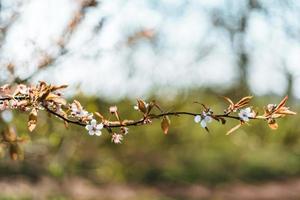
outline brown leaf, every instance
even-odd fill
[[[218,118],[222,121],[221,122],[223,125],[226,124],[226,120],[223,118]]]
[[[75,100],[73,100],[73,104],[74,102],[78,110],[82,110],[83,108],[80,103],[79,101]]]
[[[271,123],[268,124],[271,129],[273,130],[277,130],[279,126],[278,125],[277,123],[272,123],[270,124]]]
[[[64,125],[67,130],[69,126],[69,123],[68,122],[64,120]]]
[[[155,101],[154,100],[150,102],[149,103],[147,110],[147,116],[149,114],[154,107],[155,105],[157,108]]]
[[[229,106],[234,106],[234,105],[233,101],[229,98],[225,96],[222,97],[231,105]]]
[[[228,135],[229,135],[240,128],[242,125],[242,123],[241,123],[237,125],[231,129],[225,134]]]
[[[51,91],[54,91],[66,88],[69,86],[67,85],[62,85],[58,86],[53,86],[51,87]]]
[[[16,141],[17,140],[17,136],[15,128],[11,127],[13,126],[8,126],[2,133],[2,134],[4,141],[11,143]]]
[[[281,108],[282,107],[284,107],[288,99],[288,96],[285,96],[285,97],[278,105],[276,109],[277,110]]]
[[[24,155],[23,151],[19,145],[20,144],[14,143],[16,144],[10,144],[9,151],[10,156],[12,160],[22,160],[24,159]]]
[[[67,101],[65,99],[58,95],[51,93],[49,93],[47,97],[44,99],[48,101],[52,101],[59,104],[66,105],[67,103]]]
[[[147,113],[147,108],[146,103],[142,100],[141,99],[137,99],[138,105],[139,110],[144,113]]]
[[[35,128],[37,123],[37,116],[38,110],[35,108],[33,108],[30,113],[29,115],[28,124],[28,128],[31,133]]]
[[[270,127],[273,131],[274,130],[278,129],[278,125],[275,119],[271,118],[269,120],[268,118],[268,123],[269,129]]]
[[[245,105],[249,104],[250,100],[254,97],[252,96],[245,96],[247,97],[243,97],[240,101],[236,103],[236,106],[241,108],[242,107],[247,106]]]
[[[170,120],[168,116],[164,116],[161,122],[161,127],[164,133],[164,134],[168,134],[169,129],[170,125]]]
[[[95,112],[95,115],[99,117],[102,121],[105,119],[103,115],[98,112]]]

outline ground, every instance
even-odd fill
[[[131,184],[127,185],[123,184],[107,185],[96,185],[83,178],[74,177],[66,178],[60,182],[48,177],[44,177],[36,182],[32,182],[26,179],[19,177],[0,180],[1,195],[2,199],[103,199],[112,200],[116,199],[121,200],[150,199],[208,199],[233,200],[237,199],[250,200],[284,200],[300,199],[300,178],[291,180],[266,182],[258,184],[235,183],[227,184],[213,188],[201,185],[191,185],[179,186],[165,185],[163,184],[155,186],[143,186]]]

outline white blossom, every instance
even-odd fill
[[[207,123],[213,122],[212,121],[212,120],[211,116],[205,115],[207,116],[203,116],[203,118],[200,123],[200,125],[203,127],[201,128],[206,128],[207,127]]]
[[[86,130],[88,130],[89,135],[95,135],[100,136],[102,134],[101,129],[103,129],[103,125],[102,123],[98,124],[97,125],[97,121],[94,119],[92,120],[91,120],[90,124],[86,125]]]
[[[109,108],[109,112],[113,114],[117,112],[117,106],[112,106]]]
[[[195,116],[194,120],[197,124],[198,123],[201,121],[201,117],[202,116],[199,115]]]
[[[212,121],[212,117],[209,115],[210,113],[203,112],[201,116],[200,115],[196,115],[194,119],[195,122],[198,123],[200,122],[201,127],[205,128],[207,127],[207,123],[213,122]]]
[[[123,139],[123,135],[115,133],[113,133],[111,141],[115,143],[116,144],[120,144]]]
[[[244,121],[244,122],[248,122],[250,119],[250,118],[254,117],[254,113],[252,112],[250,107],[247,108],[243,109],[240,110],[240,111],[238,115],[239,115],[240,119]]]
[[[2,112],[1,115],[2,119],[7,123],[11,122],[13,118],[13,115],[11,111],[10,110],[6,110]]]

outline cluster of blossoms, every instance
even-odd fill
[[[194,121],[199,124],[208,132],[208,124],[215,121],[225,124],[227,119],[231,119],[238,120],[240,123],[228,131],[227,134],[232,133],[243,125],[248,123],[253,119],[261,119],[266,121],[271,129],[278,129],[277,119],[290,115],[297,114],[285,106],[288,98],[287,96],[278,104],[268,104],[264,109],[264,115],[258,115],[249,104],[252,98],[251,96],[244,97],[235,104],[229,97],[223,97],[230,105],[225,109],[223,114],[214,114],[213,110],[202,103],[203,109],[200,113],[184,112],[164,112],[156,102],[152,101],[148,103],[141,99],[137,99],[137,104],[133,107],[141,114],[141,118],[137,120],[133,120],[121,119],[117,106],[111,106],[108,111],[116,119],[113,121],[108,119],[98,112],[91,113],[84,109],[80,102],[75,100],[70,105],[60,91],[68,86],[62,85],[58,86],[50,85],[43,81],[36,85],[28,86],[21,84],[15,86],[5,85],[0,88],[0,111],[11,109],[16,109],[22,111],[29,112],[28,123],[28,128],[30,132],[36,128],[38,115],[39,111],[44,110],[62,120],[67,127],[70,123],[85,127],[89,135],[94,136],[101,136],[104,128],[110,134],[112,143],[120,144],[124,138],[128,133],[128,127],[151,124],[154,119],[161,118],[161,128],[166,135],[169,130],[171,122],[169,116],[189,115],[194,117]],[[3,137],[2,141],[8,142],[14,148],[17,141],[24,141],[17,137],[13,140],[9,140],[7,136]],[[14,135],[12,129],[8,130],[6,135]]]
[[[207,110],[209,111],[203,111],[201,115],[196,115],[194,119],[194,120],[196,123],[200,123],[200,124],[203,128],[207,129],[207,124],[211,122],[212,122],[213,117],[212,119],[211,115],[213,114],[211,110]]]
[[[278,105],[274,104],[268,104],[264,110],[265,110],[264,114],[259,117],[258,112],[253,111],[251,107],[247,107],[252,99],[252,96],[248,96],[243,98],[239,101],[237,103],[233,103],[233,101],[227,97],[223,97],[229,104],[228,108],[224,110],[224,114],[220,115],[214,115],[211,109],[206,107],[203,103],[204,110],[200,115],[196,115],[194,119],[195,123],[200,123],[200,125],[208,131],[207,124],[214,120],[221,121],[224,125],[226,122],[225,118],[229,118],[239,120],[240,122],[239,124],[228,131],[227,135],[235,131],[243,125],[248,123],[252,119],[262,119],[266,121],[271,129],[278,129],[278,124],[276,123],[276,119],[284,117],[288,115],[294,115],[297,113],[290,110],[285,105],[288,99],[287,95]],[[236,113],[238,115],[230,115]]]
[[[81,106],[80,102],[74,100],[73,103],[69,104],[67,102],[63,97],[60,90],[66,88],[66,85],[59,86],[55,86],[49,85],[44,82],[40,82],[37,86],[27,86],[23,84],[20,84],[16,86],[5,85],[0,88],[0,111],[11,110],[13,109],[22,111],[29,112],[28,125],[29,131],[33,131],[36,128],[38,112],[41,110],[45,110],[63,120],[66,126],[70,123],[80,125],[85,127],[89,135],[101,136],[102,132],[102,129],[106,126],[107,129],[112,130],[109,128],[110,122],[104,119],[99,113],[96,113],[100,118],[102,122],[98,123],[94,117],[94,113],[90,113]],[[128,133],[128,128],[121,126],[120,129],[120,134],[114,133],[111,134],[112,142],[117,143],[121,143],[123,136]],[[112,114],[117,113],[117,108],[111,107],[110,111]]]
[[[109,126],[109,121],[105,120],[103,116],[99,113],[95,114],[103,121],[99,124],[94,117],[93,113],[90,113],[84,109],[78,101],[74,100],[72,104],[70,104],[70,115],[69,117],[75,118],[79,121],[86,124],[85,127],[88,132],[89,135],[94,136],[92,135],[101,136],[102,134],[102,129],[106,126],[104,125]],[[129,132],[127,127],[121,127],[119,131],[123,134],[112,133],[111,136],[111,141],[116,144],[120,144],[123,139],[123,135],[125,135]],[[118,120],[119,118],[118,112],[116,106],[113,106],[109,108],[110,113],[116,115]]]

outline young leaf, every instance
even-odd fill
[[[164,116],[161,122],[161,127],[164,133],[164,134],[168,134],[169,129],[170,125],[170,120],[168,116]]]

